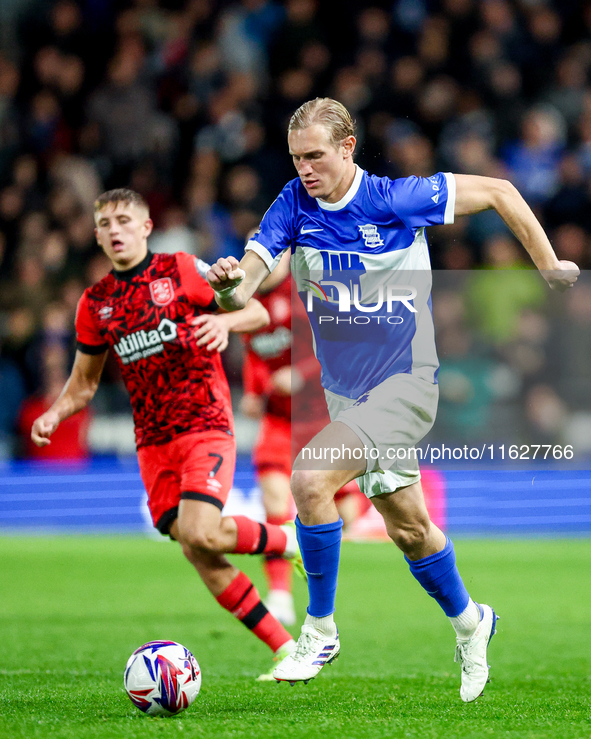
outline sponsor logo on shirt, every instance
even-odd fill
[[[103,306],[98,312],[99,319],[102,320],[106,320],[110,318],[112,316],[113,312],[113,307],[109,306]]]
[[[128,364],[164,351],[164,342],[171,342],[177,338],[178,333],[176,323],[164,317],[161,321],[157,329],[153,329],[149,331],[142,330],[134,332],[122,337],[114,347],[123,364]]]
[[[174,291],[171,278],[169,277],[164,277],[150,283],[149,287],[153,303],[161,307],[168,305],[174,299]]]
[[[252,337],[251,342],[251,349],[261,358],[266,359],[279,356],[287,349],[291,346],[291,332],[286,327],[279,327],[271,333],[259,334]]]
[[[364,240],[366,248],[376,248],[384,245],[384,241],[378,231],[376,225],[370,224],[363,225],[358,225],[358,227]]]

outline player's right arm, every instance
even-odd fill
[[[207,278],[215,293],[216,303],[225,310],[232,311],[242,309],[264,281],[279,263],[284,252],[291,249],[294,243],[294,202],[293,183],[288,183],[267,211],[254,235],[245,246],[246,252],[240,263],[235,257],[220,258],[211,268],[207,274]]]
[[[248,251],[239,263],[235,257],[220,258],[211,268],[207,274],[207,278],[215,293],[215,300],[221,308],[227,311],[234,311],[243,309],[262,283],[269,276],[270,271],[263,259],[253,251]]]
[[[34,422],[31,431],[31,438],[37,446],[45,446],[51,443],[49,438],[55,431],[61,422],[87,406],[96,393],[108,351],[98,354],[87,354],[77,350],[71,374],[60,395],[51,407]]]

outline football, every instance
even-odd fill
[[[176,714],[188,708],[198,695],[201,685],[201,673],[199,665],[192,653],[182,645],[172,641],[152,641],[143,645],[133,652],[127,663],[124,674],[124,684],[126,692],[134,705],[146,714],[153,716],[168,716]]]

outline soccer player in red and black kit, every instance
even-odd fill
[[[269,313],[270,323],[255,333],[242,335],[247,349],[243,369],[244,394],[241,403],[241,411],[249,417],[260,419],[259,435],[253,450],[253,461],[265,511],[267,522],[280,525],[293,518],[290,486],[291,462],[291,281],[288,263],[279,266],[274,274],[269,277],[269,284],[262,285],[257,297]],[[266,608],[284,625],[294,625],[296,618],[291,590],[291,565],[286,559],[267,553],[263,565],[269,589],[265,601]]]
[[[148,207],[142,197],[129,189],[118,189],[102,194],[95,203],[95,236],[114,268],[105,278],[86,290],[79,302],[76,320],[78,346],[71,375],[57,401],[33,423],[31,437],[38,446],[47,445],[58,424],[86,406],[94,396],[109,348],[114,350],[131,400],[140,468],[155,528],[179,542],[183,552],[219,603],[239,619],[281,658],[292,650],[295,642],[281,624],[267,611],[249,578],[228,561],[224,553],[273,554],[300,562],[294,529],[287,526],[260,524],[244,516],[222,517],[222,510],[232,484],[235,462],[235,444],[230,396],[219,353],[227,346],[229,331],[252,331],[268,323],[268,314],[258,301],[252,301],[242,312],[219,314],[213,291],[201,272],[208,267],[189,254],[151,254],[146,241],[152,230]]]

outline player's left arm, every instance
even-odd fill
[[[552,288],[562,291],[574,285],[581,271],[574,262],[558,259],[543,228],[530,208],[517,189],[509,182],[505,180],[472,175],[459,175],[454,175],[456,183],[455,216],[470,215],[490,209],[494,209],[527,251],[535,265]]]
[[[223,351],[228,347],[229,332],[240,333],[248,333],[253,332],[269,324],[270,320],[268,312],[258,300],[251,298],[243,309],[236,311],[204,314],[192,320],[192,325],[196,327],[195,335],[198,346],[205,346],[208,351]]]

